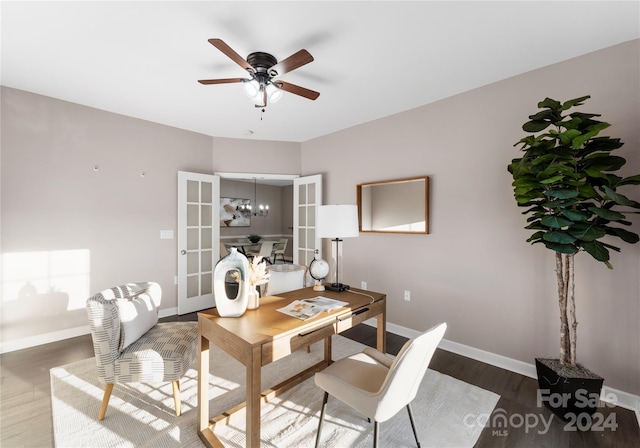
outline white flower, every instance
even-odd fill
[[[266,262],[262,262],[262,257],[253,257],[252,261],[249,265],[249,284],[252,286],[256,286],[264,284],[268,282],[269,280],[270,273],[267,272],[266,266]]]

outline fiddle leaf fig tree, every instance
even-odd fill
[[[521,128],[529,134],[513,146],[521,146],[523,157],[514,159],[507,168],[513,177],[514,196],[519,207],[525,207],[523,214],[528,216],[526,229],[534,231],[527,241],[533,244],[541,244],[555,252],[558,298],[560,310],[560,361],[563,366],[576,367],[576,322],[574,287],[574,256],[583,251],[612,269],[609,250],[620,251],[615,245],[619,240],[633,244],[639,241],[639,235],[624,228],[631,225],[624,214],[639,213],[632,209],[640,209],[640,204],[619,192],[620,188],[629,185],[640,185],[640,174],[624,178],[614,174],[626,163],[625,159],[611,153],[623,145],[619,138],[597,135],[611,124],[597,120],[600,115],[575,111],[574,107],[583,105],[589,95],[561,103],[549,97],[538,103],[539,110]]]

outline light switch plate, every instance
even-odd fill
[[[160,233],[160,238],[163,239],[173,239],[174,237],[174,231],[172,230],[161,230]]]

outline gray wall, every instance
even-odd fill
[[[512,146],[523,134],[520,127],[544,96],[566,99],[592,94],[585,110],[602,113],[604,120],[613,123],[609,133],[626,141],[619,153],[628,159],[625,174],[640,173],[640,117],[639,66],[640,41],[636,40],[480,88],[430,105],[300,144],[212,138],[2,87],[2,175],[1,234],[3,262],[2,342],[87,325],[82,306],[87,295],[122,282],[154,279],[160,282],[166,297],[162,308],[176,307],[173,277],[176,271],[176,240],[159,240],[159,230],[176,228],[176,171],[323,174],[326,203],[355,203],[355,184],[421,175],[431,175],[430,235],[365,234],[344,241],[344,281],[356,285],[366,280],[370,289],[388,293],[389,322],[419,331],[441,321],[449,322],[448,340],[530,363],[534,356],[556,356],[558,349],[558,322],[552,252],[526,243],[525,219],[515,205],[506,166],[519,152]],[[640,395],[640,246],[624,245],[621,253],[612,255],[613,271],[583,255],[577,259],[578,360],[605,377],[609,386]],[[34,277],[5,281],[18,262],[31,267]],[[59,257],[67,257],[75,268],[68,272],[50,272]],[[6,312],[15,300],[21,301],[18,321],[8,321]],[[410,303],[402,299],[403,289],[412,291]],[[634,216],[633,230],[640,233],[640,221]],[[28,321],[42,315],[37,327]],[[640,201],[637,188],[629,196]]]
[[[162,310],[177,307],[174,277],[177,272],[176,239],[160,239],[160,230],[177,230],[177,174],[179,170],[206,173],[221,171],[298,174],[300,165],[300,144],[290,143],[220,139],[111,113],[10,88],[1,87],[1,142],[2,154],[1,199],[2,285],[0,338],[4,348],[17,341],[42,343],[42,335],[68,336],[79,328],[87,326],[84,304],[89,295],[122,283],[151,280],[159,282],[163,290]]]
[[[521,75],[428,105],[303,143],[302,150],[302,174],[324,173],[325,203],[355,203],[357,183],[424,175],[431,176],[430,235],[365,234],[344,240],[344,281],[355,286],[367,280],[369,289],[388,294],[388,321],[415,330],[424,330],[443,320],[449,323],[446,339],[529,363],[537,356],[558,357],[559,324],[553,253],[538,245],[532,247],[526,240],[531,233],[524,229],[526,222],[514,200],[507,164],[520,153],[513,145],[524,135],[521,126],[546,96],[566,100],[588,94],[592,96],[583,110],[602,114],[602,119],[613,124],[606,132],[626,142],[618,154],[628,159],[623,171],[626,175],[640,173],[640,115],[639,68],[640,40],[630,42]],[[636,394],[640,393],[640,245],[623,244],[621,253],[612,253],[613,271],[582,253],[576,260],[576,284],[579,361],[606,378],[606,385]],[[634,200],[640,200],[640,187],[625,190]],[[640,220],[634,215],[632,230],[640,234]],[[403,290],[411,290],[411,302],[403,301]]]

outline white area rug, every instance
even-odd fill
[[[171,384],[132,384],[115,386],[105,418],[102,422],[96,421],[103,394],[103,388],[96,378],[94,358],[81,361],[51,369],[51,391],[55,445],[59,447],[198,447],[203,445],[196,433],[197,405],[197,370],[191,368],[181,382],[182,417],[175,416]],[[483,427],[465,424],[464,415],[490,414],[499,399],[499,395],[428,369],[412,407],[423,447],[473,447]],[[271,447],[310,447],[314,446],[323,393],[310,378],[262,407],[261,445]],[[330,396],[323,426],[321,447],[349,447],[372,446],[372,424],[351,409]],[[219,414],[244,400],[244,366],[212,345],[211,356],[211,373],[209,377],[210,416]],[[263,390],[280,382],[283,378],[314,364],[322,358],[322,344],[313,344],[311,353],[301,351],[263,368]],[[392,419],[380,425],[380,446],[411,447],[415,445],[407,413],[402,411]],[[229,425],[216,427],[215,432],[226,446],[245,447],[244,413],[240,412]],[[333,358],[338,359],[360,351],[365,346],[340,336],[334,336]]]

